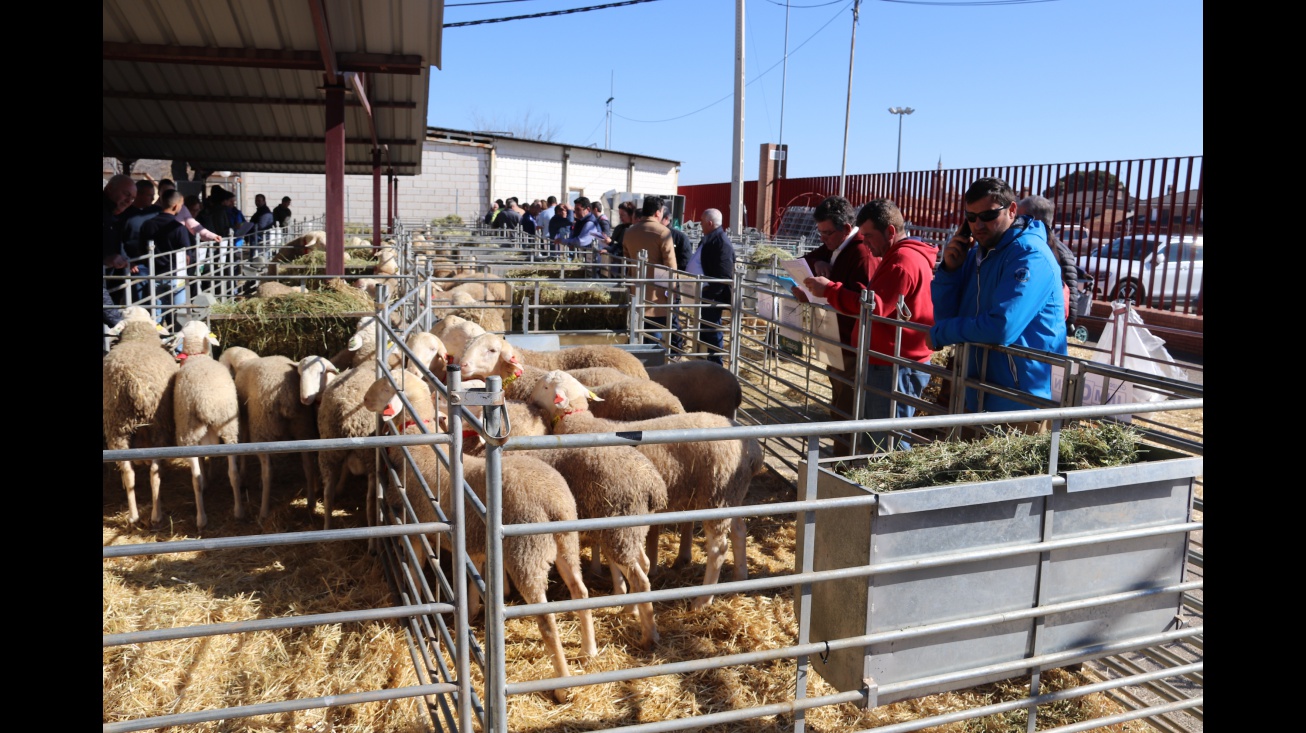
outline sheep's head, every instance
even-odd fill
[[[407,344],[418,362],[432,371],[439,378],[443,379],[446,372],[449,359],[449,354],[440,338],[428,332],[414,332],[409,336]]]
[[[556,418],[566,414],[587,410],[590,401],[599,402],[604,401],[582,384],[573,376],[562,370],[554,370],[547,373],[537,382],[532,394],[532,402]]]
[[[202,354],[211,356],[211,346],[221,345],[216,336],[209,328],[208,324],[201,320],[195,319],[186,323],[180,332],[182,347],[181,354],[183,358]]]
[[[311,405],[315,403],[319,395],[338,374],[339,370],[332,362],[325,357],[310,355],[300,360],[297,365],[300,378],[300,402],[304,405]]]
[[[484,379],[496,374],[507,384],[520,377],[523,371],[514,349],[502,336],[492,333],[483,333],[469,341],[459,360],[462,376],[468,379]]]
[[[463,306],[472,305],[478,303],[475,297],[464,291],[455,291],[451,293],[451,303],[454,305]]]
[[[377,379],[366,392],[363,398],[363,408],[381,415],[386,419],[400,420],[400,432],[404,432],[410,422],[416,423],[410,417],[394,385],[399,384],[403,390],[404,395],[412,405],[416,415],[425,423],[428,432],[431,428],[435,414],[435,409],[430,392],[422,380],[402,370],[392,370],[388,378],[384,376]]]

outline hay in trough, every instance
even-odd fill
[[[255,298],[216,304],[211,308],[210,325],[223,347],[240,346],[251,349],[262,356],[281,355],[297,360],[309,355],[331,355],[343,349],[356,329],[359,317],[375,313],[375,303],[367,293],[338,279],[327,280],[321,288],[307,293],[292,293],[271,298]]]
[[[763,267],[768,267],[772,265],[773,261],[786,261],[794,258],[792,254],[780,248],[769,245],[761,245],[754,250],[748,257],[748,262],[754,266]]]
[[[344,267],[348,268],[375,267],[376,263],[375,258],[371,257],[373,250],[370,246],[365,247],[345,247]],[[300,266],[313,271],[304,274],[323,274],[326,266],[326,252],[322,250],[313,250],[300,257],[291,261],[289,265]]]
[[[568,265],[556,264],[554,265],[543,265],[509,270],[504,274],[509,278],[549,278],[560,279],[584,277],[588,268],[581,265]]]
[[[1051,433],[1027,434],[1017,430],[998,429],[994,434],[972,441],[938,441],[889,454],[862,467],[850,468],[843,472],[846,477],[875,492],[883,492],[955,483],[989,481],[1048,473]],[[1148,450],[1140,444],[1140,433],[1129,426],[1112,422],[1093,423],[1064,427],[1059,436],[1058,470],[1072,470],[1125,465],[1136,462]]]
[[[589,330],[625,330],[627,323],[627,308],[619,307],[624,301],[624,292],[617,292],[615,300],[613,291],[600,286],[580,288],[565,288],[550,284],[540,284],[537,301],[535,288],[528,283],[518,283],[513,290],[513,304],[520,307],[529,294],[532,301],[530,317],[533,331],[538,318],[538,328],[546,331]],[[511,327],[514,331],[521,329],[522,309],[518,307],[513,309],[513,323]]]

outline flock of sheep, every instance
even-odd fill
[[[414,330],[405,343],[415,360],[390,353],[388,377],[377,378],[377,325],[372,317],[361,318],[347,349],[333,356],[309,356],[297,361],[229,346],[214,360],[216,339],[202,320],[190,320],[176,336],[166,338],[143,309],[129,307],[117,329],[117,342],[104,358],[104,433],[109,450],[376,436],[380,414],[386,431],[400,433],[448,431],[446,403],[432,399],[456,364],[466,388],[482,387],[490,375],[502,378],[506,417],[512,436],[729,427],[741,399],[740,384],[728,370],[708,361],[683,361],[647,369],[633,354],[614,346],[591,345],[538,352],[516,347],[496,331],[504,331],[499,306],[512,302],[508,282],[477,274],[479,280],[420,295],[455,306],[429,331]],[[753,477],[764,469],[761,447],[753,438],[506,452],[502,470],[504,524],[558,521],[737,506],[742,503]],[[555,568],[575,599],[588,597],[580,566],[580,541],[589,543],[595,573],[601,557],[608,562],[615,593],[647,591],[657,563],[657,532],[648,525],[597,531],[583,537],[574,532],[506,538],[504,545],[505,574],[529,604],[544,602],[550,567]],[[376,524],[377,465],[373,448],[302,453],[309,512],[317,515],[317,487],[322,487],[323,527],[330,529],[334,501],[350,476],[365,476],[368,482],[367,523]],[[734,579],[747,578],[744,519],[705,520],[705,587],[718,581],[731,541]],[[486,489],[485,448],[475,431],[464,432],[464,479],[483,502]],[[431,444],[407,448],[427,487],[450,486],[448,471]],[[484,572],[485,525],[467,505],[466,545],[469,557]],[[552,613],[537,619],[558,677],[569,673]],[[440,521],[420,481],[408,480],[401,488],[421,522]],[[641,623],[641,645],[649,649],[659,638],[651,603],[626,607]],[[202,496],[208,479],[200,458],[191,458],[197,528],[206,527]],[[141,522],[135,498],[135,466],[123,460],[118,465],[132,523]],[[269,453],[259,453],[263,490],[258,519],[269,518],[272,480]],[[159,463],[150,461],[151,526],[161,523]],[[227,462],[236,519],[244,518],[239,466],[234,455]],[[583,656],[596,654],[591,613],[579,610]],[[694,527],[682,524],[676,566],[690,562]],[[403,477],[404,449],[391,448],[387,457]],[[449,521],[456,515],[449,491],[437,499]],[[479,611],[480,600],[470,583],[470,611]],[[428,540],[449,547],[452,537],[443,533]],[[712,602],[706,593],[693,601],[695,610]],[[385,496],[389,505],[402,504],[404,496]]]

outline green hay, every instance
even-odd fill
[[[761,267],[771,266],[774,257],[782,262],[793,259],[793,255],[782,249],[769,245],[761,245],[751,253],[748,259],[749,263]]]
[[[306,293],[292,293],[272,298],[255,298],[212,305],[209,324],[223,347],[240,346],[250,349],[261,356],[280,355],[297,360],[309,355],[331,356],[343,349],[356,329],[359,317],[375,312],[375,304],[367,293],[334,279],[321,289]]]
[[[615,300],[612,292],[597,287],[580,290],[562,288],[554,285],[542,284],[536,301],[534,287],[528,283],[518,283],[514,286],[513,303],[520,307],[528,293],[532,299],[532,328],[538,312],[540,329],[557,331],[576,330],[624,330],[627,326],[627,309],[618,307],[586,308],[582,306],[605,306],[618,305],[625,302],[625,293],[618,293]],[[522,309],[514,308],[512,330],[521,330]],[[565,307],[536,309],[540,305]]]
[[[871,490],[879,493],[955,483],[983,482],[1047,473],[1051,433],[1029,435],[1016,430],[1000,430],[994,434],[975,441],[940,441],[913,447],[911,451],[896,451],[865,466],[843,470],[844,476]],[[1105,422],[1071,426],[1060,432],[1058,471],[1120,466],[1137,462],[1147,449],[1140,445],[1141,436],[1134,428],[1119,423]]]
[[[581,265],[555,265],[551,266],[540,266],[508,270],[504,275],[509,278],[540,278],[544,279],[551,278],[558,279],[560,268],[562,273],[561,278],[576,278],[583,277],[587,268]]]
[[[464,225],[464,220],[458,214],[450,214],[445,216],[431,219],[431,227],[459,227]]]
[[[375,267],[376,261],[370,256],[373,252],[371,247],[346,247],[344,251],[345,256],[344,267]],[[326,261],[326,252],[322,250],[313,250],[298,258],[291,261],[289,265],[301,266],[306,268],[320,270],[325,269]],[[306,273],[310,274],[322,274],[320,273]]]

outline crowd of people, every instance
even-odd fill
[[[1073,255],[1052,231],[1053,204],[1042,196],[1019,197],[1003,179],[987,177],[975,180],[964,194],[964,221],[942,249],[909,234],[902,212],[891,199],[875,199],[857,209],[844,197],[831,196],[817,204],[812,215],[820,245],[802,255],[813,275],[792,291],[795,298],[806,303],[808,293],[825,300],[835,309],[839,338],[847,352],[855,353],[861,328],[870,328],[868,363],[861,370],[850,357],[831,371],[832,415],[867,418],[910,417],[929,382],[928,371],[901,362],[928,363],[936,350],[960,343],[1022,347],[1059,354],[1067,353],[1067,327],[1074,323],[1070,295],[1081,286]],[[601,203],[581,196],[569,205],[551,197],[522,208],[516,198],[495,201],[482,223],[495,228],[518,229],[563,248],[581,248],[636,260],[644,252],[648,262],[717,279],[731,279],[734,261],[733,245],[716,208],[702,215],[702,237],[695,248],[683,231],[670,226],[669,209],[659,197],[645,196],[640,206],[628,201],[617,206],[619,222],[614,228],[603,213]],[[1047,362],[972,348],[967,376],[1031,397],[1051,398],[1051,370]],[[676,290],[654,280],[628,286],[641,289],[645,320],[656,329],[645,334],[646,342],[662,343],[667,330],[672,349],[682,349]],[[731,299],[730,285],[711,282],[701,291],[705,300],[719,305],[701,307],[702,336],[714,361],[721,362],[720,318]],[[966,410],[992,412],[1029,409],[1028,403],[969,387],[965,391]],[[871,450],[910,449],[909,439],[877,431],[866,436]],[[922,328],[896,328],[888,322],[860,323],[862,291],[871,291],[873,316],[909,322]],[[863,404],[855,405],[857,372],[862,375]],[[1038,430],[1047,426],[1018,424],[1021,429]],[[836,453],[850,448],[836,444]]]
[[[120,307],[127,303],[128,293],[122,288],[110,288],[110,276],[151,277],[151,260],[146,256],[152,242],[156,258],[171,252],[186,252],[187,265],[195,263],[194,245],[231,238],[235,246],[258,245],[276,228],[287,226],[292,215],[289,196],[283,197],[278,207],[270,209],[263,193],[255,196],[255,212],[247,218],[236,205],[235,194],[214,184],[204,199],[195,194],[184,196],[171,179],[153,180],[148,178],[137,180],[126,174],[117,174],[110,178],[102,192],[102,225],[104,285],[103,323],[110,328],[122,319]],[[131,301],[144,300],[149,280],[133,281]],[[155,300],[158,305],[170,305],[169,287]],[[169,271],[182,264],[158,264],[160,271]]]
[[[842,343],[855,352],[859,328],[871,328],[869,360],[863,372],[864,399],[859,411],[852,409],[855,391],[851,384],[832,378],[833,403],[840,414],[869,419],[914,416],[916,406],[892,395],[920,399],[930,379],[925,371],[889,361],[887,355],[924,365],[937,349],[961,343],[1020,347],[1063,355],[1067,353],[1067,324],[1074,321],[1069,306],[1069,289],[1078,280],[1073,260],[1051,230],[1052,204],[1040,195],[1020,199],[1003,179],[987,177],[974,181],[964,194],[964,220],[942,250],[908,234],[902,213],[893,201],[881,198],[866,203],[853,217],[851,204],[841,197],[826,198],[812,214],[823,245],[804,255],[814,275],[803,281],[803,288],[828,301],[839,315],[839,332]],[[970,350],[966,376],[1028,396],[1051,399],[1051,366],[1046,362],[980,348]],[[967,386],[964,398],[967,412],[995,412],[1032,409],[1026,402]],[[929,329],[898,328],[884,322],[860,323],[862,291],[871,291],[873,316],[904,321]],[[870,450],[911,449],[908,439],[881,432],[867,435]],[[831,370],[848,381],[855,377],[857,364],[846,364],[843,370]],[[1027,431],[1044,430],[1045,423],[1012,423]],[[804,290],[794,287],[794,297],[806,301]]]

